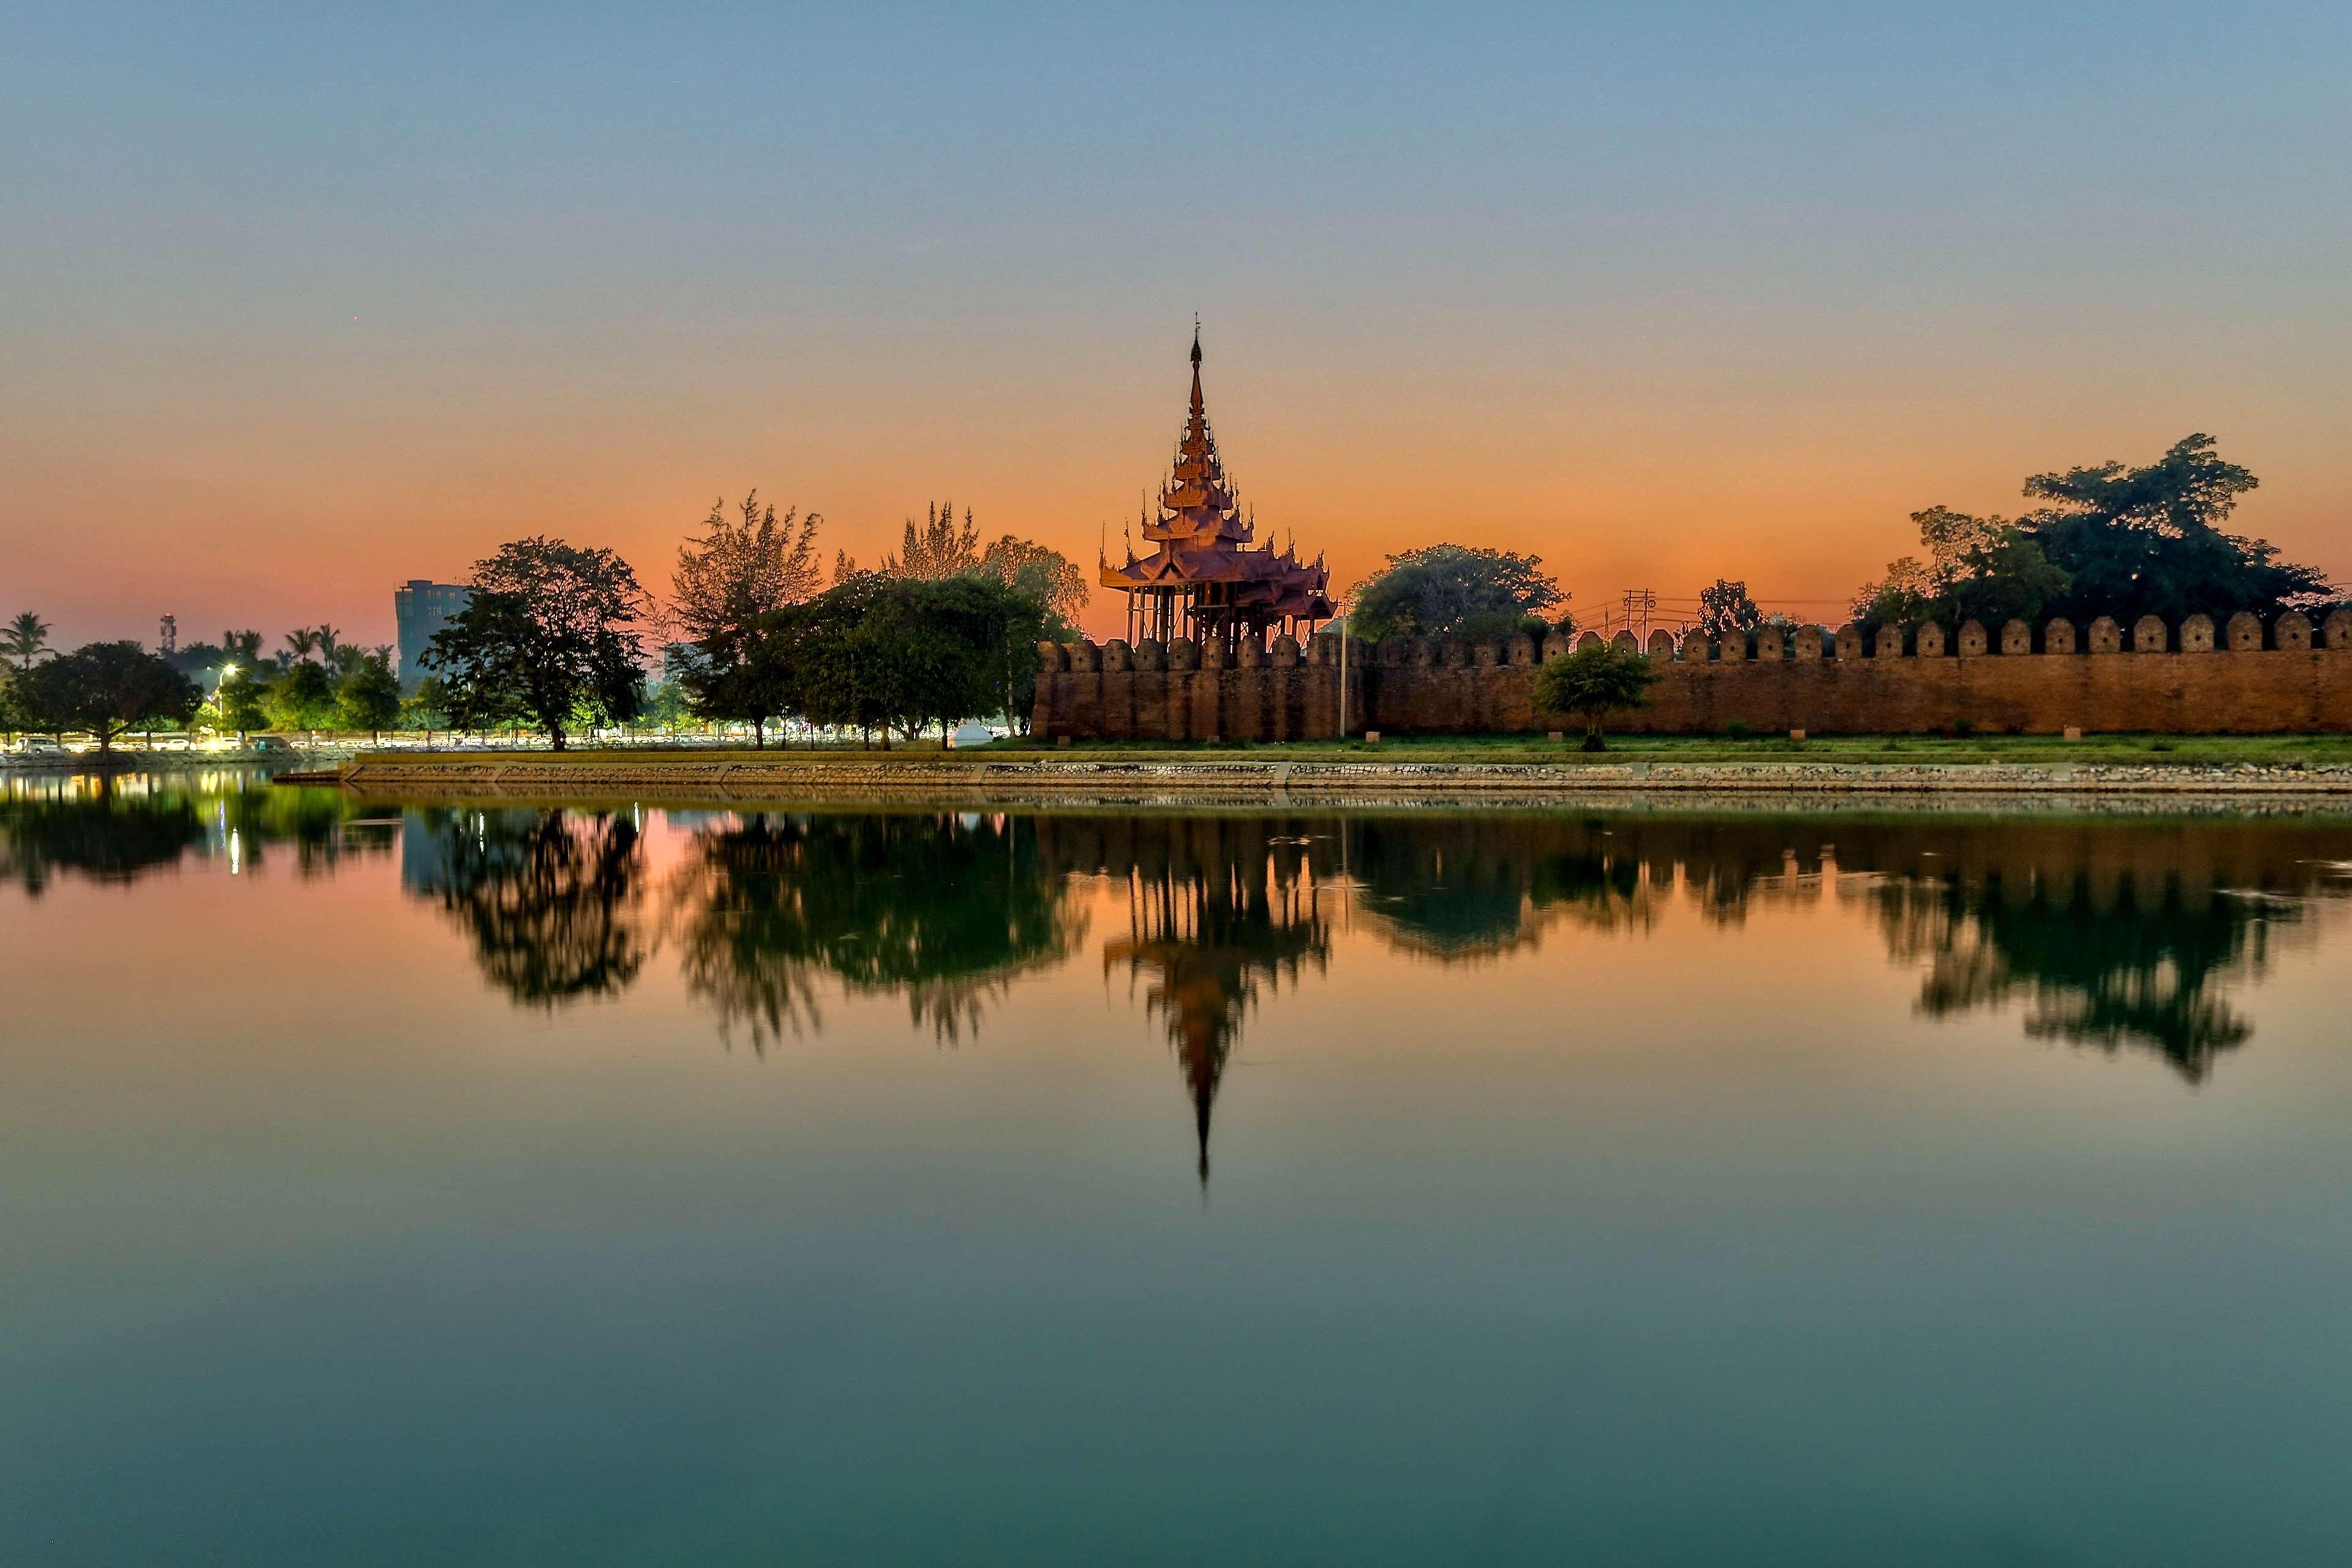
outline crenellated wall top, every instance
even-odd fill
[[[1818,626],[1797,626],[1791,634],[1774,625],[1711,640],[1693,631],[1678,638],[1663,629],[1651,632],[1646,647],[1629,630],[1605,639],[1596,632],[1486,639],[1390,637],[1350,653],[1350,663],[1392,668],[1446,669],[1524,669],[1570,652],[1609,647],[1677,664],[1728,665],[1787,660],[1879,661],[1947,657],[2033,657],[2092,654],[2352,651],[2352,608],[2335,608],[2317,624],[2304,612],[2287,611],[2268,625],[2252,613],[2239,612],[2219,626],[2212,616],[2193,613],[2174,625],[2154,616],[2137,617],[2127,630],[2113,617],[2098,616],[2082,632],[2063,617],[2036,629],[2021,619],[2010,619],[1994,634],[1973,619],[1949,633],[1937,623],[1882,624],[1867,637],[1858,626],[1845,625],[1833,634]],[[1284,635],[1263,647],[1245,643],[1232,656],[1216,641],[1173,640],[1041,642],[1035,645],[1041,674],[1191,671],[1198,668],[1329,667],[1337,662],[1337,640],[1318,637],[1306,647]]]

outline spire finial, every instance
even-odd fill
[[[1196,310],[1195,317],[1195,329],[1194,339],[1190,357],[1192,363],[1197,366],[1201,362],[1202,357],[1200,342],[1201,318]]]

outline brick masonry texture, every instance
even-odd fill
[[[2320,628],[2294,612],[2269,625],[2243,613],[2220,626],[2200,615],[2172,627],[2149,616],[2128,629],[2104,616],[2080,631],[2071,625],[1884,628],[1875,638],[1812,627],[1716,640],[1652,637],[1649,654],[1659,677],[1647,707],[1614,715],[1608,727],[1622,733],[1810,732],[1843,733],[2011,732],[2307,733],[2352,731],[2352,612],[2336,610]],[[1179,642],[1041,644],[1034,733],[1081,740],[1243,741],[1316,739],[1371,730],[1390,734],[1531,732],[1563,727],[1562,718],[1536,711],[1531,692],[1538,661],[1570,651],[1570,638],[1555,634],[1539,647],[1527,636],[1490,643],[1397,639],[1349,648],[1346,721],[1342,722],[1338,639],[1318,635],[1305,650],[1287,637],[1225,662],[1220,649]]]

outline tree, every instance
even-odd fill
[[[2218,458],[2214,437],[2199,432],[2174,444],[2155,464],[2137,468],[2115,462],[2033,476],[2025,482],[2024,494],[2053,503],[2018,521],[2021,529],[2070,580],[2051,606],[2053,613],[2080,619],[2105,614],[2125,624],[2149,613],[2172,622],[2195,610],[2226,613],[2244,609],[2268,616],[2293,604],[2329,594],[2329,583],[2318,570],[2281,562],[2275,545],[2222,530],[2241,497],[2260,483],[2250,470]]]
[[[645,655],[636,626],[649,611],[649,601],[629,564],[610,549],[577,547],[541,536],[510,542],[475,566],[469,606],[435,636],[420,662],[446,679],[455,721],[471,728],[524,716],[545,731],[554,750],[565,749],[566,729],[582,710],[605,721],[623,722],[635,713]]]
[[[439,677],[426,677],[419,681],[415,689],[402,700],[399,721],[404,727],[421,731],[429,748],[433,731],[450,723],[450,704],[446,683]]]
[[[1648,688],[1660,678],[1644,655],[1596,644],[1547,661],[1535,677],[1533,694],[1535,707],[1549,713],[1583,716],[1587,729],[1581,749],[1591,752],[1606,749],[1601,726],[1610,713],[1646,705]]]
[[[198,687],[159,657],[146,652],[134,642],[91,643],[71,653],[49,658],[18,678],[19,701],[35,726],[53,731],[81,731],[92,734],[102,756],[110,753],[114,738],[133,726],[162,721],[184,724],[193,717],[202,700]]]
[[[0,632],[0,653],[16,661],[19,673],[28,671],[37,658],[47,649],[47,636],[52,628],[34,612],[26,611],[18,614],[8,623],[5,632]]]
[[[380,741],[382,731],[396,722],[402,710],[401,684],[388,659],[376,653],[362,653],[355,665],[341,680],[335,693],[339,718],[347,729],[369,731],[373,738]]]
[[[281,731],[313,731],[333,727],[338,715],[334,679],[323,665],[305,660],[298,661],[268,683],[261,701],[270,727]]]
[[[1385,566],[1353,590],[1352,635],[1373,639],[1392,636],[1432,637],[1502,635],[1568,599],[1554,578],[1543,572],[1539,556],[1444,543],[1390,554]]]
[[[1703,589],[1699,596],[1699,616],[1696,629],[1704,637],[1717,638],[1730,633],[1752,633],[1763,623],[1759,608],[1747,591],[1744,581],[1735,582],[1720,578],[1710,587]]]
[[[908,581],[869,573],[766,618],[761,641],[743,677],[763,686],[762,699],[813,723],[881,731],[886,750],[892,732],[911,739],[936,723],[943,729],[964,717],[1003,710],[1016,699],[1024,667],[1032,670],[1044,613],[1036,600],[991,579],[969,575],[940,582]]]
[[[340,628],[323,623],[312,630],[316,647],[322,663],[333,667],[339,665],[343,647]]]
[[[1864,586],[1853,602],[1852,616],[1864,628],[1932,621],[1950,625],[1972,618],[1991,626],[2013,619],[2037,622],[2068,589],[2068,574],[2054,564],[2021,524],[1998,516],[1978,517],[1938,505],[1911,515],[1928,557],[1906,556],[1890,563],[1885,579]]]
[[[312,628],[297,626],[286,634],[283,640],[294,662],[306,662],[319,647],[319,633]]]
[[[1090,592],[1083,571],[1058,552],[1009,533],[986,546],[978,566],[980,574],[1035,599],[1058,627],[1075,629],[1089,601]]]
[[[221,729],[233,731],[242,740],[249,732],[266,727],[269,722],[267,708],[268,686],[255,675],[255,663],[239,663],[218,683],[214,699]]]
[[[913,580],[938,580],[974,571],[982,564],[976,529],[969,507],[961,531],[955,525],[951,502],[941,502],[930,508],[926,523],[919,526],[910,517],[906,522],[900,552],[884,557],[878,570],[885,576]]]
[[[794,508],[779,520],[772,504],[761,510],[754,490],[741,502],[739,521],[730,519],[720,502],[714,502],[703,536],[681,546],[672,587],[672,615],[700,652],[680,681],[696,712],[705,717],[751,721],[757,746],[764,746],[764,721],[780,710],[766,704],[764,685],[745,676],[760,638],[761,617],[814,594],[821,581],[814,538],[822,521],[814,511],[801,519]]]

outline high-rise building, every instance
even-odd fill
[[[434,636],[466,608],[470,601],[470,589],[464,585],[440,584],[416,578],[394,589],[394,603],[400,678],[404,690],[413,692],[425,675],[418,660]]]

